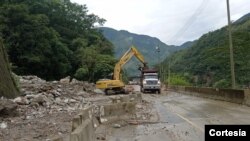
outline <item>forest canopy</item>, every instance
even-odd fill
[[[96,26],[104,24],[105,20],[93,14],[88,14],[88,10],[86,5],[80,5],[69,1],[71,0],[41,0],[37,1],[31,0],[3,0],[0,4],[0,37],[4,39],[4,43],[7,49],[12,68],[15,73],[19,75],[36,75],[47,80],[59,79],[68,75],[76,77],[81,80],[94,81],[109,74],[113,69],[114,63],[116,62],[113,56],[114,47],[98,30]]]

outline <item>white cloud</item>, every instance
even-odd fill
[[[187,41],[196,39],[203,34],[208,32],[219,28],[226,25],[227,23],[226,0],[71,0],[72,2],[76,2],[80,4],[86,4],[88,8],[90,13],[93,13],[107,20],[105,26],[111,27],[119,30],[123,29],[134,33],[143,34],[156,37],[168,44],[175,44],[179,45]],[[250,12],[250,0],[230,0],[231,16],[231,20],[236,20],[245,14]]]

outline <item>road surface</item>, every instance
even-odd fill
[[[204,140],[204,124],[250,124],[250,107],[245,106],[243,105],[203,98],[186,95],[180,93],[172,92],[166,92],[160,95],[152,94],[143,94],[143,99],[151,103],[152,103],[155,114],[158,118],[158,121],[152,124],[130,125],[120,128],[106,127],[106,130],[109,131],[106,135],[106,140],[113,141],[167,141],[200,141]]]

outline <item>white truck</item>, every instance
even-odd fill
[[[155,92],[160,94],[161,92],[161,83],[159,77],[158,71],[155,69],[143,69],[145,70],[141,70],[141,92],[145,93],[148,92]]]

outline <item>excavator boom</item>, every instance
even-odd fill
[[[121,58],[118,63],[117,62],[114,69],[114,73],[113,78],[115,80],[121,80],[120,75],[121,70],[124,65],[134,56],[142,63],[143,63],[144,66],[146,66],[146,63],[143,56],[142,55],[133,45]]]
[[[142,55],[134,46],[131,46],[131,47],[120,59],[118,63],[116,63],[114,70],[113,76],[113,80],[100,80],[96,82],[96,87],[104,90],[106,94],[107,94],[111,93],[108,91],[113,91],[115,93],[121,92],[125,92],[124,87],[125,86],[121,79],[120,75],[122,67],[134,56],[143,64],[143,67],[146,67],[146,63],[143,56]]]

